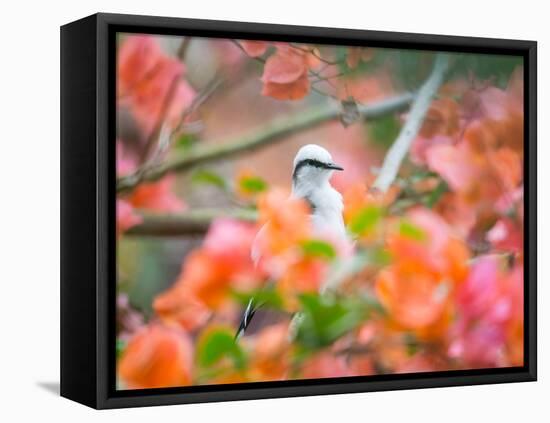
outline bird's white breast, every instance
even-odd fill
[[[334,236],[344,239],[346,238],[345,228],[342,215],[343,208],[342,195],[328,184],[322,188],[309,193],[308,200],[313,207],[313,211],[311,216],[314,229],[317,234],[323,236],[323,235]]]

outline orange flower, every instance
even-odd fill
[[[177,324],[187,330],[191,331],[205,324],[208,319],[211,315],[211,313],[204,303],[191,293],[189,288],[185,284],[176,282],[170,289],[162,293],[156,297],[153,303],[153,308],[158,316],[167,324]]]
[[[191,342],[185,333],[157,324],[152,324],[139,330],[131,339],[118,364],[118,374],[128,389],[156,388],[165,387],[174,387],[192,384],[192,370],[193,350]]]
[[[468,274],[467,261],[470,255],[463,242],[453,236],[451,230],[439,216],[429,210],[418,208],[408,213],[412,226],[402,227],[388,239],[388,248],[394,260],[390,266],[379,273],[376,283],[376,292],[393,320],[402,327],[416,331],[419,336],[430,337],[441,333],[449,322],[450,315],[448,308],[455,285],[463,281]]]
[[[400,191],[399,186],[393,185],[384,193],[374,190],[369,190],[366,184],[361,182],[358,182],[349,187],[343,194],[344,210],[344,219],[347,224],[359,213],[366,208],[373,207],[378,207],[383,208],[387,207],[393,203],[397,197]]]
[[[229,293],[231,279],[230,278],[230,269],[226,266],[212,259],[212,257],[202,250],[196,250],[189,255],[186,259],[185,266],[181,277],[183,286],[188,286],[193,295],[195,296],[207,306],[212,309],[217,309],[223,305]]]
[[[444,282],[440,282],[435,275],[427,271],[420,273],[420,269],[392,268],[381,271],[377,280],[376,291],[379,298],[388,310],[392,318],[403,327],[409,329],[422,329],[435,323],[443,313],[447,303],[447,288]]]
[[[318,292],[322,282],[325,278],[329,269],[327,262],[320,259],[302,257],[294,263],[289,263],[279,280],[277,286],[277,290],[281,293],[282,297],[285,301],[287,310],[297,310],[299,304],[298,299],[299,295],[305,293],[314,293]]]
[[[264,224],[263,232],[259,240],[260,244],[259,247],[262,253],[268,255],[277,255],[285,252],[299,244],[299,242],[309,238],[311,231],[311,225],[309,215],[309,208],[305,202],[301,199],[289,198],[285,191],[278,189],[274,189],[260,196],[258,203],[259,215],[259,221]]]

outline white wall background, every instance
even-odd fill
[[[230,1],[106,0],[61,2],[16,0],[3,3],[1,25],[0,106],[0,208],[2,226],[0,241],[0,419],[6,422],[39,420],[85,422],[89,421],[222,422],[343,422],[347,420],[366,422],[492,422],[549,421],[550,370],[545,356],[549,355],[549,323],[548,296],[550,226],[545,219],[550,213],[550,199],[546,189],[550,183],[550,133],[547,116],[550,112],[550,32],[545,2],[533,0],[513,1],[450,0],[383,1],[322,0]],[[56,396],[51,391],[59,379],[59,124],[59,25],[98,11],[338,27],[538,40],[539,50],[539,381],[535,383],[511,384],[241,402],[147,408],[97,412]]]

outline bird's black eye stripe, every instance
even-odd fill
[[[297,176],[300,169],[305,166],[311,166],[319,168],[328,168],[327,164],[315,159],[304,159],[297,163],[295,167],[293,174],[293,178],[294,180]]]
[[[313,159],[306,159],[307,165],[323,168],[327,167],[328,166],[324,163],[320,161]]]

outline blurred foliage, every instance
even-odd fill
[[[334,248],[330,243],[315,239],[311,239],[305,241],[301,243],[302,253],[307,257],[319,258],[329,260],[336,258],[336,252]]]
[[[384,215],[384,212],[382,208],[378,206],[371,206],[369,205],[361,210],[348,224],[348,227],[351,232],[357,236],[361,236],[371,232],[376,229]]]
[[[205,331],[199,340],[197,346],[197,355],[199,365],[203,367],[209,367],[220,362],[224,358],[229,358],[237,369],[241,369],[245,368],[247,359],[245,354],[239,344],[235,341],[233,332],[231,328],[211,328],[207,331]]]
[[[225,179],[221,176],[215,172],[204,169],[200,169],[193,172],[191,179],[193,183],[197,184],[201,184],[212,185],[222,189],[227,189],[227,185]]]
[[[268,188],[268,184],[262,179],[254,176],[246,177],[241,178],[239,182],[239,186],[240,190],[246,193],[251,194],[256,194],[260,193],[264,191]]]
[[[330,297],[310,294],[305,294],[300,297],[301,309],[302,310],[298,316],[299,323],[296,340],[301,346],[311,350],[322,348],[330,345],[339,338],[353,329],[368,318],[371,305],[358,299]]]
[[[372,140],[384,148],[388,148],[398,136],[401,126],[396,116],[392,115],[389,115],[367,124],[368,132]]]
[[[276,289],[274,285],[268,283],[264,288],[245,293],[235,292],[233,294],[237,302],[238,302],[244,307],[246,307],[251,299],[253,299],[255,304],[262,307],[276,309],[283,309],[283,300],[281,296]]]
[[[455,77],[473,75],[478,79],[482,81],[492,79],[495,85],[501,88],[505,88],[513,71],[523,64],[523,57],[514,56],[482,55],[460,54],[456,56],[450,76],[451,78]]]

